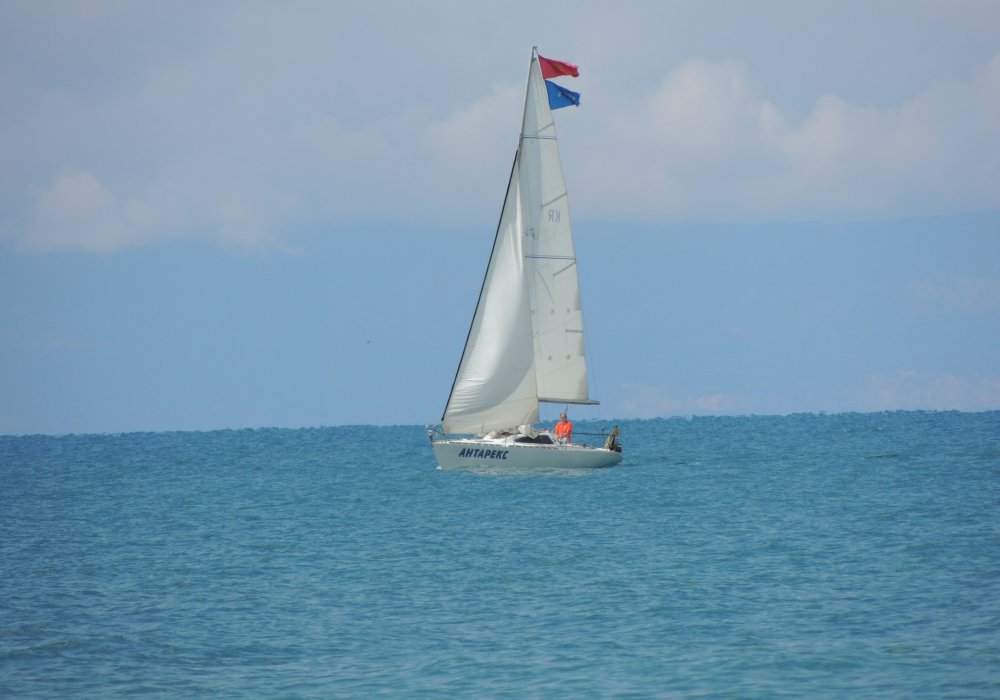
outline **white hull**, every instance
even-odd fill
[[[538,444],[514,442],[512,437],[494,439],[482,438],[458,439],[439,439],[431,443],[440,468],[485,467],[491,466],[516,469],[579,468],[597,468],[613,466],[622,460],[622,453],[601,448],[570,444]]]

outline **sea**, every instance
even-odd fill
[[[575,435],[621,426],[625,459],[619,466],[595,470],[437,469],[423,426],[367,426],[90,435],[0,437],[0,698],[1000,698],[1000,412],[893,412],[864,414],[672,418],[576,423]]]

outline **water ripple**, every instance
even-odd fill
[[[0,696],[15,697],[393,697],[997,697],[1000,693],[1000,412],[980,414],[924,413],[625,421],[626,461],[617,469],[534,473],[488,470],[436,470],[422,429],[408,427],[0,438],[4,488],[0,494]]]

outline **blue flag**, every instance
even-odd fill
[[[564,88],[549,80],[545,80],[546,87],[550,106],[552,110],[572,105],[579,106],[580,102],[580,94]]]

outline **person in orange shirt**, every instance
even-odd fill
[[[572,443],[572,434],[573,424],[567,419],[567,415],[565,412],[560,414],[560,420],[555,427],[555,435],[562,441],[568,443]]]

